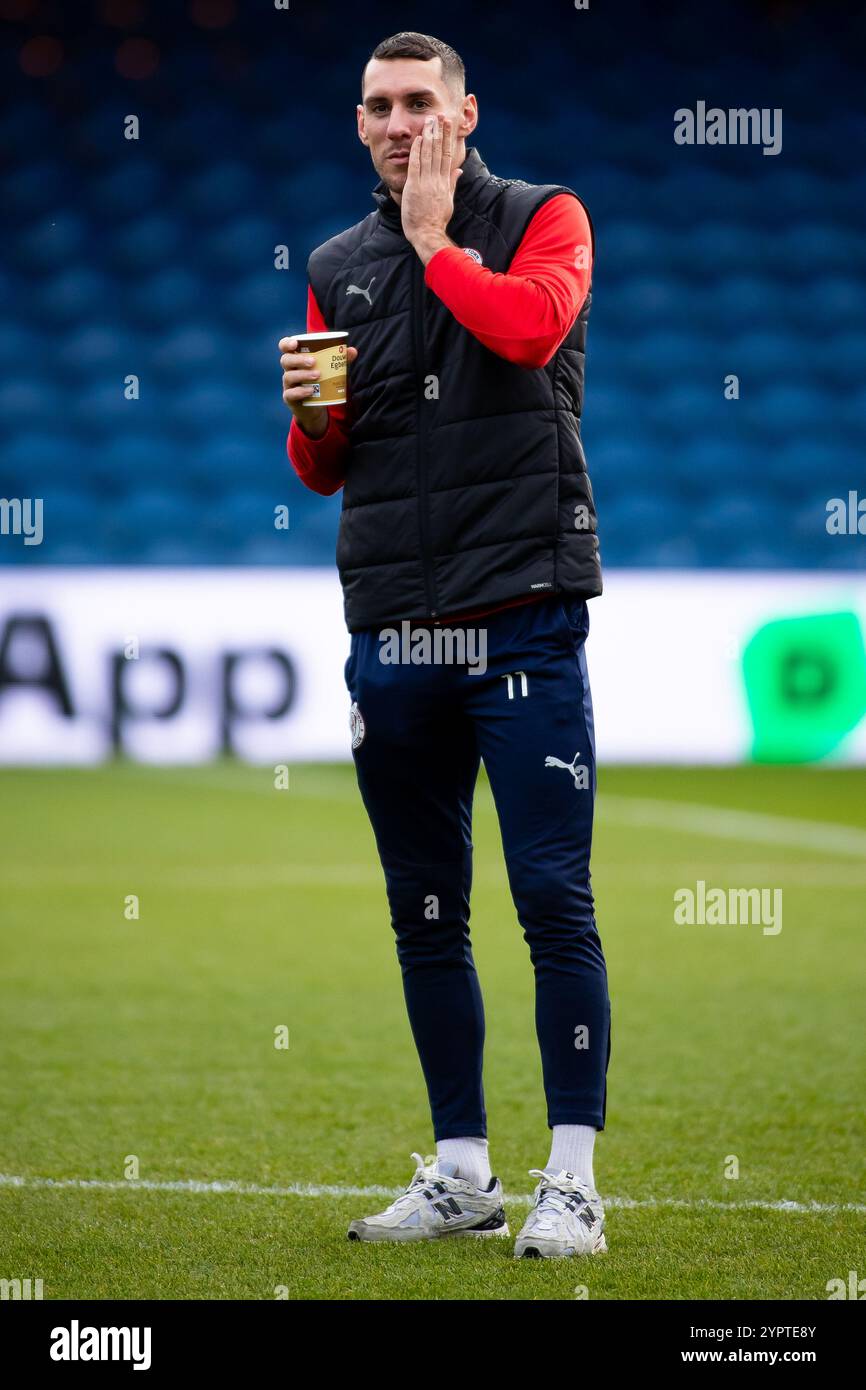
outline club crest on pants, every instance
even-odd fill
[[[351,706],[349,719],[352,742],[351,746],[353,750],[360,746],[364,738],[366,730],[364,719],[357,702],[352,702]]]

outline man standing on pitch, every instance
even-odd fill
[[[336,551],[352,648],[346,667],[356,774],[382,861],[409,1017],[429,1094],[438,1155],[419,1164],[407,1191],[382,1212],[350,1223],[353,1240],[398,1240],[507,1235],[500,1182],[490,1174],[482,1080],[484,1013],[469,940],[472,798],[482,757],[495,798],[512,895],[536,975],[536,1019],[552,1147],[514,1253],[527,1256],[585,1255],[605,1250],[604,1217],[591,1166],[595,1135],[605,1124],[611,1016],[604,957],[595,922],[589,863],[596,778],[593,719],[584,645],[588,629],[587,599],[601,593],[595,510],[579,433],[594,234],[587,212],[570,188],[496,178],[466,140],[478,124],[477,98],[466,94],[464,64],[452,48],[431,36],[403,32],[378,45],[364,69],[357,130],[380,177],[370,215],[317,248],[309,258],[308,331],[349,330],[350,396],[345,407],[306,407],[317,374],[292,337],[280,341],[284,399],[294,416],[287,444],[301,481],[322,495],[345,490]],[[411,632],[471,629],[486,642],[484,669],[467,664],[390,664],[383,658],[383,632],[406,621]]]

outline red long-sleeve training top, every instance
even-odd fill
[[[506,273],[491,272],[457,247],[443,247],[432,256],[425,269],[424,282],[467,330],[489,349],[509,361],[533,370],[546,365],[571,329],[585,301],[592,273],[592,242],[588,218],[581,202],[566,193],[552,197],[534,214]],[[303,484],[323,496],[335,493],[345,482],[349,453],[346,406],[328,408],[328,427],[321,439],[310,439],[293,418],[287,442],[289,460]],[[308,287],[307,332],[328,330],[310,286]],[[484,610],[484,614],[525,602],[537,601],[544,595],[534,595]],[[437,625],[451,618],[484,616],[481,612],[443,615]]]

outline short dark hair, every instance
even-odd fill
[[[427,61],[439,57],[441,61],[443,79],[452,91],[461,96],[465,95],[465,67],[462,59],[452,47],[435,37],[417,32],[403,31],[383,40],[372,52],[362,73],[362,102],[364,95],[364,80],[366,68],[370,61],[404,58],[415,58]]]

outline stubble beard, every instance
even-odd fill
[[[374,161],[374,167],[380,178],[384,183],[392,196],[397,195],[395,200],[399,202],[407,180],[408,172],[408,166],[401,169],[390,168],[387,153],[381,157],[381,167]]]

